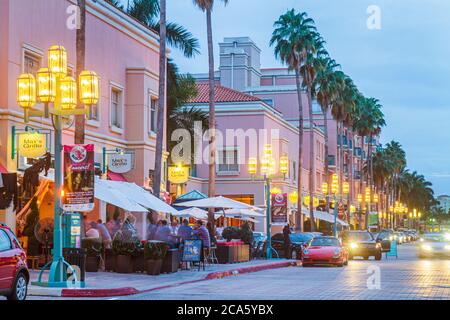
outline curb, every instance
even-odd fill
[[[215,272],[208,274],[205,278],[205,280],[219,279],[221,278],[238,275],[239,274],[251,273],[260,271],[286,267],[297,266],[299,263],[291,261],[287,261],[285,262],[280,262],[264,265],[245,267],[232,270],[223,271]]]
[[[170,284],[148,289],[141,290],[131,287],[104,289],[62,289],[54,290],[33,288],[33,294],[29,293],[30,296],[47,296],[73,298],[100,298],[126,296],[146,293],[193,283],[210,280],[223,278],[236,275],[256,272],[261,271],[300,265],[300,261],[284,261],[280,262],[276,262],[268,264],[244,267],[223,271],[214,272],[207,274],[204,278],[200,279],[181,282]]]

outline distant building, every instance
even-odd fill
[[[446,195],[441,195],[437,197],[437,201],[439,202],[438,207],[440,207],[445,213],[449,213],[450,209],[450,196]]]

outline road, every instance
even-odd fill
[[[380,261],[370,260],[353,260],[345,268],[329,267],[316,267],[310,268],[294,267],[264,271],[239,276],[207,281],[138,295],[120,298],[134,300],[155,300],[159,299],[178,300],[190,299],[213,300],[243,299],[252,300],[264,299],[279,300],[302,299],[336,299],[343,300],[366,299],[450,299],[450,260],[420,260],[415,257],[415,244],[404,244],[399,247],[399,258],[391,257]]]
[[[336,299],[340,300],[377,299],[397,300],[404,299],[450,299],[450,260],[418,260],[415,254],[415,244],[404,244],[399,247],[399,258],[391,257],[380,261],[370,260],[356,260],[350,261],[348,266],[343,268],[331,267],[315,267],[311,268],[293,267],[263,271],[254,273],[188,284],[137,295],[122,297],[108,298],[112,300],[232,300],[238,299],[253,300],[268,300],[316,299],[321,300]],[[42,297],[29,297],[30,300],[46,299]]]

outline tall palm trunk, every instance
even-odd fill
[[[310,210],[310,218],[311,232],[315,231],[314,207],[314,200],[313,202],[315,190],[315,156],[314,133],[314,129],[313,114],[312,103],[311,84],[308,78],[308,85],[307,89],[309,109],[310,136],[310,167],[309,180],[310,202],[309,208]]]
[[[76,34],[76,71],[77,79],[82,71],[85,69],[85,63],[86,31],[86,0],[78,0],[78,4],[80,17],[80,24],[77,29]],[[76,115],[75,118],[75,131],[74,140],[75,144],[84,144],[85,138],[85,115]],[[77,106],[78,109],[83,109],[84,105],[80,103]]]
[[[363,173],[364,151],[364,141],[365,137],[363,136],[361,136],[361,150],[360,169],[360,192],[362,196],[363,200],[361,206],[359,216],[359,223],[361,231],[363,229],[362,220],[362,214],[363,208],[365,204],[364,187],[364,177]]]
[[[328,161],[329,153],[329,144],[328,125],[328,121],[327,117],[328,113],[328,103],[327,105],[327,109],[324,113],[324,144],[325,142],[324,149],[324,158],[325,164],[324,168],[325,174],[325,181],[327,184],[327,193],[325,198],[326,200],[325,208],[327,213],[329,212],[330,202],[329,194],[330,192],[330,186],[329,163],[329,159]]]
[[[353,199],[354,194],[354,190],[353,169],[353,160],[354,138],[352,134],[352,148],[350,148],[350,143],[349,146],[349,180],[348,178],[349,184],[349,191],[347,203],[347,209],[348,213],[347,220],[350,226],[351,219],[350,212],[351,199]]]
[[[299,70],[297,69],[295,70],[296,78],[297,93],[299,108],[299,134],[298,165],[298,181],[297,190],[298,196],[297,205],[296,228],[299,232],[304,230],[303,222],[302,205],[302,179],[303,157],[303,145],[304,129],[303,106],[301,94],[301,87]]]
[[[159,78],[159,94],[157,118],[157,135],[155,159],[155,169],[153,189],[154,195],[159,198],[160,194],[162,175],[162,163],[163,143],[164,129],[166,84],[166,50],[166,0],[160,0],[160,41]]]
[[[216,173],[215,169],[216,165],[216,135],[215,131],[216,127],[215,110],[215,94],[214,67],[214,55],[213,46],[212,23],[212,8],[206,9],[207,25],[208,57],[209,63],[209,135],[210,133],[209,149],[210,154],[209,161],[209,170],[208,193],[208,197],[215,197],[215,187]],[[208,213],[208,220],[210,223],[212,228],[214,228],[214,210],[211,208]]]

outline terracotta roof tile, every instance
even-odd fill
[[[243,102],[260,101],[262,100],[254,96],[250,95],[228,88],[215,84],[215,102],[219,103],[220,102]],[[196,97],[189,101],[191,103],[209,103],[209,83],[199,82],[197,85],[198,93]]]

